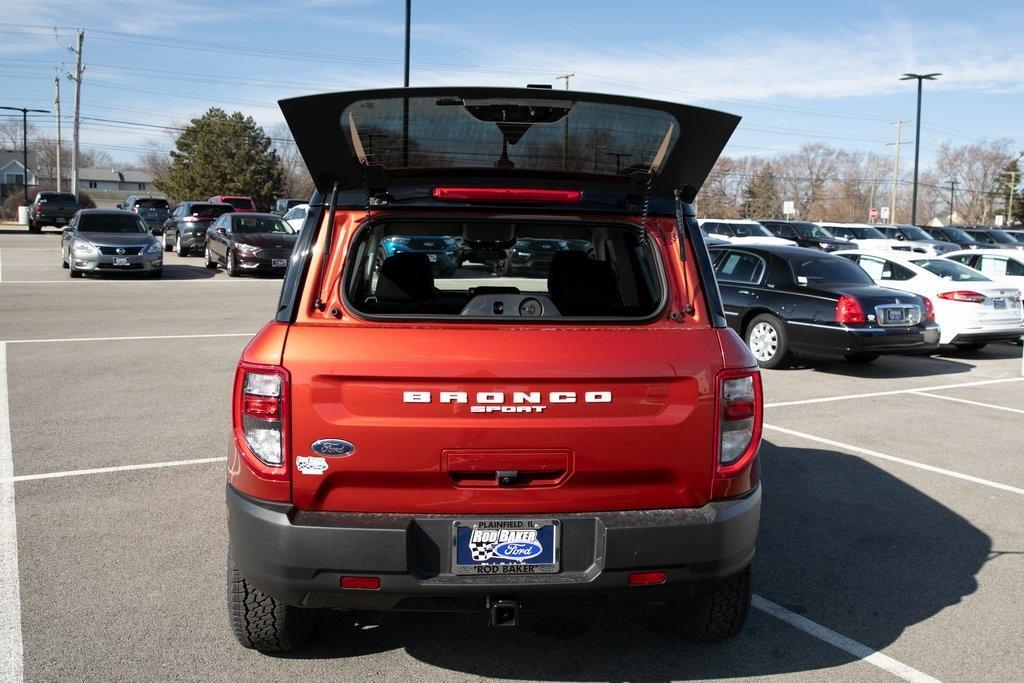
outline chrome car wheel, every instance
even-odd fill
[[[768,361],[772,359],[778,351],[779,343],[778,333],[772,325],[766,322],[759,322],[752,328],[749,338],[749,346],[757,361]]]

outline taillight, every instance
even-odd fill
[[[866,321],[864,311],[858,299],[852,296],[841,294],[837,302],[835,317],[836,322],[847,324],[861,324]]]
[[[434,199],[441,201],[471,201],[509,203],[520,203],[518,202],[569,204],[578,203],[582,200],[583,193],[579,190],[562,190],[531,188],[456,187],[435,187],[432,194]]]
[[[282,367],[257,365],[243,362],[239,364],[236,377],[234,421],[237,446],[256,473],[263,478],[279,478],[287,475],[287,405],[289,389],[289,375]]]
[[[958,290],[947,292],[939,293],[938,297],[946,300],[975,303],[985,303],[985,296],[978,292],[967,290]]]
[[[929,297],[923,297],[924,303],[924,322],[935,322],[935,315],[934,306]]]
[[[42,210],[41,209],[41,205],[38,205],[38,204],[34,207],[34,211],[37,215],[41,214]]]
[[[760,375],[757,371],[743,370],[739,371],[724,371],[718,375],[718,432],[716,462],[717,477],[734,477],[746,469],[756,455],[760,444],[762,424],[762,397]]]

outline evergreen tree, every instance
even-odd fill
[[[1005,224],[1024,223],[1024,191],[1019,190],[1024,182],[1024,178],[1021,177],[1019,159],[1015,159],[1008,163],[998,178],[995,206],[998,207],[997,212],[1005,216]],[[1007,211],[1011,192],[1013,192],[1012,208],[1013,216],[1008,215]],[[1011,188],[1011,178],[1014,184]]]
[[[781,195],[779,191],[777,179],[771,164],[766,162],[757,172],[747,185],[743,193],[745,213],[746,218],[776,218],[781,213]]]
[[[229,114],[218,108],[212,108],[203,115],[193,119],[175,141],[176,149],[171,151],[171,162],[165,173],[155,180],[155,186],[176,201],[205,199],[218,194],[251,196],[260,208],[269,208],[282,183],[281,163],[271,144],[271,140],[252,118],[239,112]]]

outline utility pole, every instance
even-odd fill
[[[28,167],[27,144],[27,115],[29,112],[38,113],[51,113],[46,110],[4,106],[0,106],[0,109],[16,111],[20,111],[23,116],[23,179],[24,203],[28,206],[28,175],[29,171]]]
[[[1017,171],[1010,171],[1010,195],[1007,199],[1007,225],[1011,225],[1014,221],[1014,190],[1017,186]]]
[[[62,163],[61,165],[62,147],[61,116],[60,91],[60,77],[55,73],[54,83],[55,87],[55,94],[56,128],[56,189],[59,193],[62,189]]]
[[[949,221],[949,225],[953,224],[954,217],[955,195],[955,189],[957,182],[952,179],[948,181],[950,185],[950,204]]]
[[[75,82],[75,101],[73,125],[73,136],[71,182],[71,192],[77,196],[78,192],[80,113],[80,104],[81,86],[84,69],[82,62],[82,54],[84,39],[84,30],[79,30],[77,37],[77,48],[67,48],[76,55],[75,75],[68,74],[68,78]]]
[[[404,58],[404,87],[408,88],[410,83],[410,49],[411,27],[411,0],[406,0],[405,7],[405,35]]]
[[[915,131],[915,153],[913,187],[911,213],[911,223],[916,225],[917,221],[916,216],[917,207],[918,185],[919,154],[920,144],[921,116],[922,86],[923,80],[935,80],[941,73],[918,74],[906,73],[899,80],[917,80],[917,113]]]
[[[901,133],[904,120],[897,120],[890,123],[897,126],[896,142],[886,144],[891,145],[895,145],[895,158],[890,201],[890,223],[897,224],[895,209],[896,211],[898,183],[900,163],[900,149],[902,142]]]
[[[564,128],[563,151],[563,169],[568,169],[569,143],[569,124],[568,111],[565,117]],[[569,91],[570,79],[576,75],[573,73],[568,73],[556,76],[556,80],[565,80],[565,89]]]

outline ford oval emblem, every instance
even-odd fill
[[[527,542],[509,542],[499,543],[492,551],[493,556],[511,560],[517,560],[521,561],[530,559],[539,556],[543,551],[541,544],[537,542],[525,541]]]
[[[325,456],[334,456],[338,457],[351,455],[356,449],[353,443],[339,439],[321,439],[311,444],[311,449],[316,453]]]

